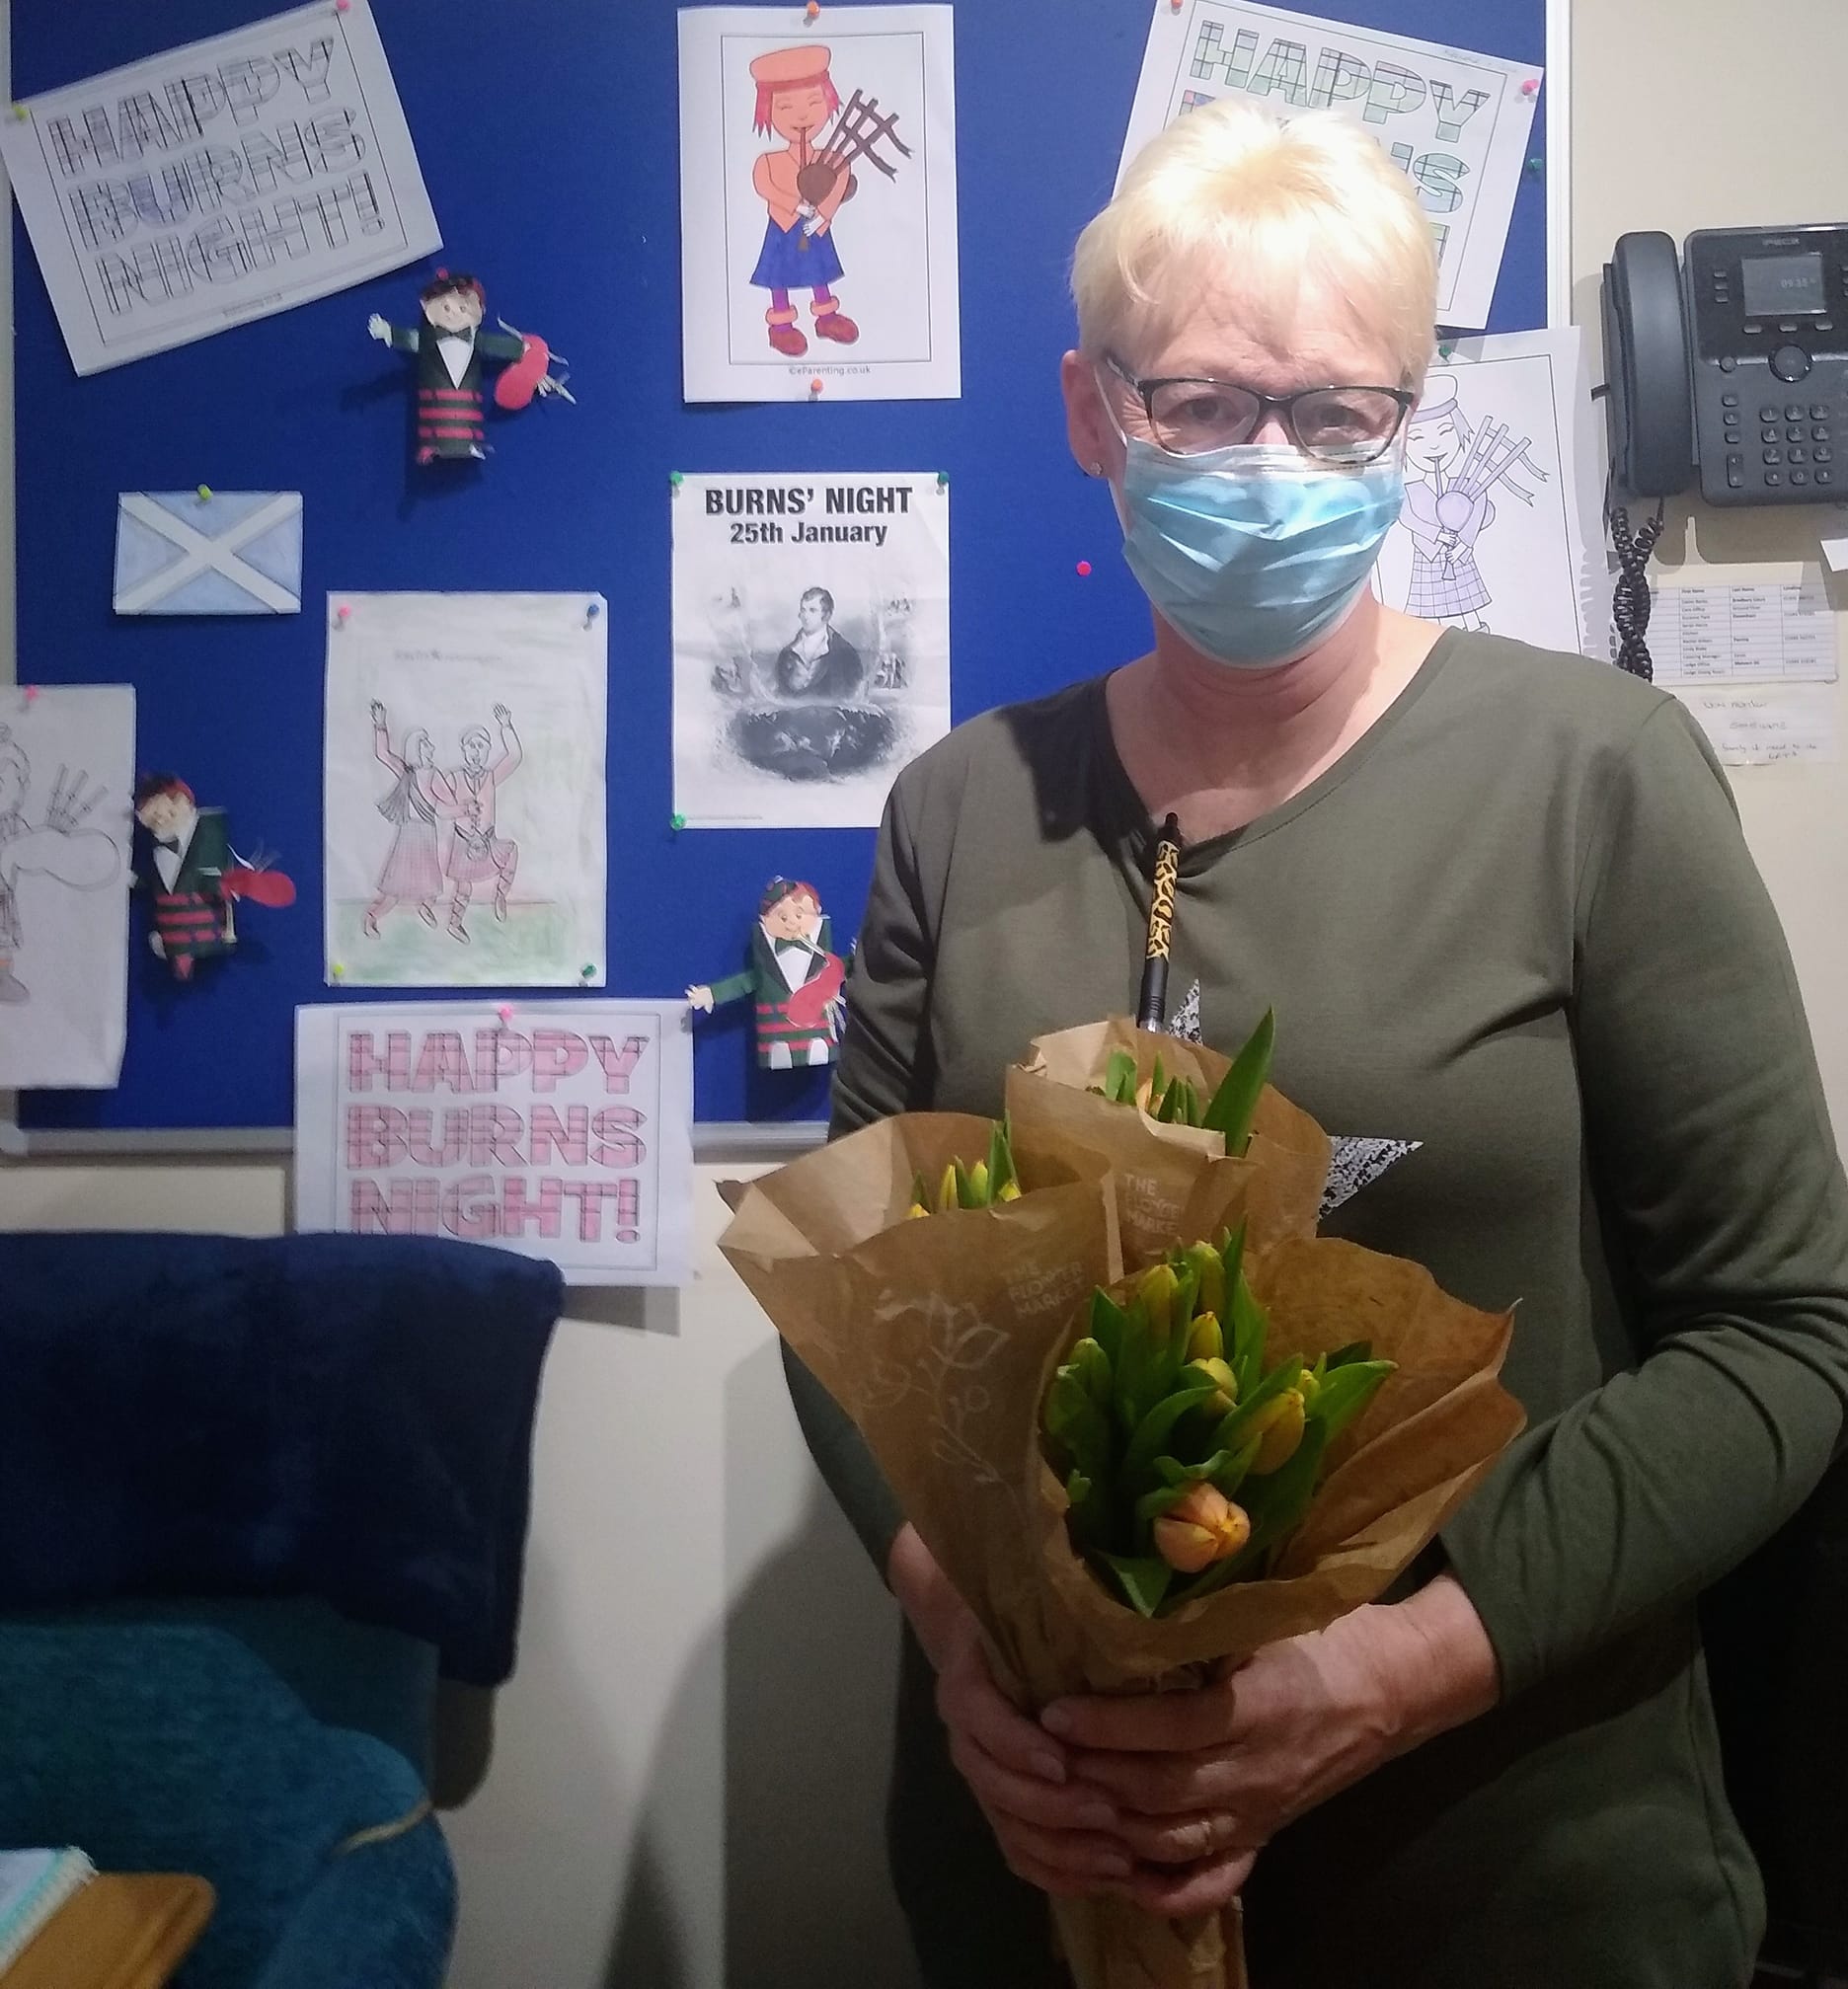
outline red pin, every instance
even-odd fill
[[[1522,95],[1531,97],[1536,94],[1540,86],[1539,79],[1530,77],[1521,84]]]
[[[1076,572],[1078,575],[1088,577],[1092,572],[1092,564],[1087,560],[1080,560],[1076,566]]]

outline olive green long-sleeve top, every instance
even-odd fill
[[[1254,1942],[1308,1913],[1331,1859],[1371,1874],[1364,1909],[1288,1946],[1302,1983],[1396,1982],[1372,1938],[1398,1942],[1408,1983],[1694,1989],[1742,1981],[1761,1913],[1755,1872],[1725,1804],[1691,1601],[1801,1505],[1840,1444],[1848,1390],[1848,1200],[1788,953],[1717,763],[1678,703],[1604,665],[1449,631],[1396,703],[1335,765],[1283,806],[1184,855],[1171,989],[1200,980],[1205,1040],[1235,1046],[1268,1005],[1279,1018],[1274,1082],[1331,1131],[1420,1143],[1325,1223],[1325,1231],[1424,1262],[1446,1289],[1483,1308],[1519,1307],[1504,1376],[1530,1426],[1443,1534],[1442,1551],[1488,1627],[1505,1691],[1497,1714],[1395,1764],[1286,1832],[1262,1856],[1247,1900]],[[900,775],[886,814],[834,1097],[837,1130],[907,1109],[998,1110],[1005,1068],[1037,1033],[1133,1009],[1146,916],[1150,823],[1112,744],[1102,679],[967,723]],[[791,1381],[816,1459],[882,1570],[901,1515],[856,1431],[798,1367]],[[1366,1950],[1342,1947],[1371,1915]]]

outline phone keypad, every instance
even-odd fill
[[[1848,393],[1840,400],[1756,400],[1749,387],[1715,379],[1713,385],[1725,388],[1706,403],[1710,438],[1717,429],[1725,447],[1723,483],[1716,476],[1709,495],[1729,502],[1774,501],[1795,501],[1824,493],[1837,496],[1833,444],[1837,417],[1848,421]],[[1810,382],[1810,393],[1838,385],[1838,378]],[[1842,494],[1848,497],[1848,476],[1842,477]]]
[[[1762,453],[1758,480],[1765,489],[1832,487],[1832,404],[1818,401],[1810,404],[1763,405],[1759,411]],[[1746,481],[1743,454],[1728,453],[1726,486],[1732,490],[1744,489]],[[1740,441],[1737,413],[1724,413],[1725,438],[1730,448]]]

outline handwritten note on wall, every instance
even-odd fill
[[[1782,683],[1752,688],[1670,687],[1682,699],[1707,734],[1723,764],[1734,766],[1762,765],[1801,760],[1831,765],[1840,761],[1833,687],[1825,685]]]

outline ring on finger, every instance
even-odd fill
[[[1171,1862],[1182,1863],[1208,1857],[1234,1847],[1239,1838],[1238,1819],[1229,1812],[1214,1812],[1196,1816],[1184,1823],[1166,1826],[1160,1833],[1163,1849]]]

